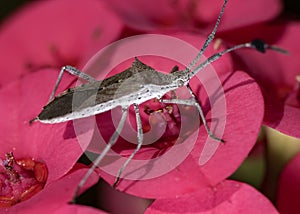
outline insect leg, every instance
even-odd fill
[[[201,118],[204,126],[205,126],[205,128],[208,134],[211,138],[216,140],[219,141],[224,142],[224,140],[217,137],[212,133],[208,125],[207,126],[207,122],[203,113],[203,111],[199,102],[199,101],[192,90],[189,84],[187,84],[187,87],[194,101],[194,104],[199,112]]]
[[[171,103],[187,105],[194,106],[196,107],[199,113],[204,126],[206,130],[208,135],[213,139],[217,141],[224,142],[225,142],[224,140],[217,137],[212,133],[208,125],[204,115],[203,111],[199,102],[197,98],[188,83],[187,87],[192,97],[192,100],[177,100],[179,99],[160,100],[164,103]]]
[[[137,138],[138,142],[137,146],[133,152],[126,161],[123,165],[119,171],[115,181],[113,185],[114,189],[116,187],[119,182],[121,176],[126,167],[133,158],[137,152],[138,152],[142,145],[143,141],[143,135],[142,124],[139,109],[137,104],[134,104],[134,108],[136,117],[137,129]]]
[[[82,72],[76,68],[68,65],[67,66],[63,66],[60,71],[58,78],[56,82],[53,90],[50,96],[49,101],[51,101],[55,95],[57,89],[59,84],[60,84],[64,71],[66,71],[72,75],[73,75],[88,81],[91,82],[95,82],[96,80],[92,77]]]
[[[98,165],[102,160],[113,145],[114,145],[118,138],[121,131],[122,131],[128,112],[128,107],[124,108],[122,108],[122,116],[118,125],[115,131],[111,137],[108,143],[104,149],[101,153],[93,163],[93,166],[89,169],[85,175],[81,180],[78,185],[75,192],[72,202],[75,203],[76,198],[78,195],[80,190],[84,185],[90,176]]]

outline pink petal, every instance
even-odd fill
[[[282,9],[282,2],[279,0],[275,0],[259,1],[261,0],[248,1],[230,0],[228,3],[228,7],[226,7],[225,12],[224,18],[220,27],[219,31],[226,31],[235,29],[251,25],[262,22],[266,22],[275,18],[279,15]]]
[[[170,1],[142,1],[133,0],[127,1],[114,0],[107,2],[125,22],[129,26],[141,30],[150,30],[168,28],[183,29],[195,27],[198,27],[202,30],[208,30],[208,26],[213,26],[220,11],[223,1],[213,2],[215,1],[205,1],[201,0],[197,1],[193,1],[182,0],[174,2]],[[220,28],[221,31],[233,29],[273,19],[275,17],[281,12],[281,1],[277,0],[260,1],[258,0],[245,3],[246,2],[235,0],[231,0],[225,10],[225,15]]]
[[[87,5],[85,0],[76,0],[71,2],[67,0],[59,1],[40,1],[29,4],[5,22],[0,32],[1,60],[0,70],[3,72],[0,79],[0,85],[18,77],[23,74],[36,69],[47,66],[52,67],[59,67],[66,64],[71,64],[79,67],[83,66],[90,57],[98,50],[118,37],[122,27],[121,21],[103,5],[102,1],[92,0]]]
[[[69,203],[73,196],[75,190],[79,182],[84,175],[88,169],[81,168],[67,175],[59,180],[54,182],[48,186],[38,194],[34,196],[30,199],[17,205],[7,209],[5,213],[42,213],[46,214],[59,213],[89,213],[87,214],[105,213],[103,211],[89,207],[78,205],[73,204],[69,204]],[[93,173],[87,182],[83,189],[86,189],[96,183],[98,179],[97,173]]]
[[[163,162],[153,161],[150,164],[142,166],[138,169],[143,171],[136,181],[122,179],[117,188],[128,193],[142,197],[153,198],[157,198],[168,197],[192,192],[202,187],[216,184],[232,174],[241,163],[255,143],[261,125],[263,114],[263,103],[259,88],[253,80],[249,76],[242,72],[237,72],[220,76],[224,88],[226,99],[226,115],[220,115],[212,121],[226,122],[223,138],[226,142],[223,146],[208,138],[203,126],[201,126],[197,141],[191,153],[173,170],[162,176],[144,180],[143,177],[156,170],[164,170]],[[172,165],[174,160],[181,157],[191,144],[192,145],[197,133],[193,133],[184,143],[176,145],[187,145],[182,151],[178,150],[178,157],[174,156],[165,160],[165,165]],[[155,148],[141,150],[141,154],[137,155],[138,159],[148,159],[160,150]],[[102,177],[111,184],[114,182],[115,177],[102,172]],[[102,120],[99,120],[104,127],[109,127],[106,122],[109,114],[101,116]],[[206,97],[199,89],[197,94],[203,104],[205,103]],[[118,142],[119,150],[123,144],[124,148],[129,154],[130,152],[126,146],[126,142],[123,140]],[[130,169],[126,175],[126,170],[123,176],[130,175],[136,171]],[[192,80],[191,86],[195,88],[200,84]],[[207,106],[204,106],[204,110],[211,113]],[[205,140],[207,146],[203,149]],[[162,160],[167,156],[162,155]],[[218,137],[218,131],[214,132]],[[117,165],[113,168],[118,170]],[[217,152],[213,151],[218,147]],[[110,129],[109,133],[113,133]]]
[[[205,214],[220,213],[229,213],[234,214],[243,213],[247,214],[258,213],[265,214],[278,213],[278,212],[267,198],[266,198],[260,193],[252,187],[246,184],[234,181],[226,180],[219,184],[214,187],[208,187],[204,189],[199,190],[196,192],[174,198],[164,199],[158,199],[154,201],[146,211],[145,213],[201,213]]]
[[[299,196],[300,190],[300,178],[299,174],[300,166],[300,154],[298,154],[291,160],[283,170],[280,177],[278,191],[277,202],[278,209],[282,214],[295,213],[299,210],[299,206],[300,200],[298,196]]]
[[[82,149],[78,143],[71,124],[65,123],[50,125],[42,124],[38,122],[29,125],[29,120],[37,116],[41,109],[48,101],[51,92],[57,78],[58,70],[47,69],[49,70],[42,70],[38,72],[32,73],[19,80],[13,82],[7,85],[0,90],[0,98],[2,103],[0,107],[0,112],[2,120],[0,124],[1,152],[1,158],[6,153],[13,152],[16,159],[25,158],[33,158],[46,164],[49,172],[48,183],[54,181],[68,172],[76,162],[82,153]],[[62,88],[67,87],[73,78],[67,75],[63,79]]]
[[[265,116],[264,121],[265,125],[269,126],[291,136],[300,137],[300,134],[298,126],[299,122],[300,109],[289,105],[284,106],[284,101],[288,94],[291,93],[296,83],[296,77],[299,73],[300,61],[299,62],[300,45],[296,42],[300,35],[300,24],[297,22],[283,22],[272,24],[255,26],[251,28],[245,29],[234,33],[234,38],[237,43],[241,40],[246,41],[255,38],[262,38],[267,42],[283,48],[289,51],[290,55],[285,55],[272,51],[262,55],[249,50],[241,51],[238,52],[239,59],[235,61],[241,61],[244,63],[242,69],[249,73],[260,85],[264,94],[266,105]]]
[[[293,88],[296,83],[296,75],[300,73],[298,70],[300,63],[297,59],[300,55],[300,45],[294,41],[300,36],[300,24],[297,22],[276,22],[278,23],[255,25],[255,26],[232,32],[234,33],[224,35],[225,38],[237,44],[241,42],[250,41],[255,38],[259,38],[272,45],[276,45],[289,51],[288,55],[283,54],[273,51],[269,51],[263,55],[252,50],[243,50],[237,52],[240,59],[235,62],[243,61],[243,69],[256,79],[266,91],[274,96],[275,95],[281,98],[282,96],[286,95],[286,91]],[[253,66],[254,62],[256,66]]]
[[[123,21],[129,26],[136,29],[148,31],[167,28],[178,28],[182,29],[191,28],[199,18],[199,22],[209,23],[213,20],[215,20],[221,7],[219,3],[214,3],[206,2],[209,4],[205,9],[204,5],[204,1],[192,2],[184,0],[176,1],[162,1],[156,0],[152,1],[140,0],[141,1],[133,0],[126,1],[117,0],[113,0],[106,3],[122,18]]]

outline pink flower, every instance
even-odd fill
[[[55,180],[69,171],[73,166],[82,153],[82,149],[78,143],[71,126],[67,124],[44,125],[39,123],[29,124],[30,119],[34,118],[41,109],[44,104],[47,103],[48,97],[56,80],[57,76],[53,69],[47,69],[27,75],[23,78],[6,85],[0,90],[0,95],[2,103],[0,108],[0,112],[2,119],[2,123],[0,123],[1,135],[0,133],[1,143],[1,157],[3,158],[6,153],[13,152],[16,159],[28,157],[43,161],[47,166],[49,173],[48,182]],[[47,75],[47,82],[40,81]],[[67,77],[63,84],[67,84]],[[68,161],[65,161],[67,156]]]
[[[50,67],[54,67],[59,70],[61,66],[68,64],[82,68],[90,57],[94,55],[97,51],[118,37],[122,27],[121,21],[103,5],[102,1],[92,0],[87,4],[82,0],[68,1],[70,0],[64,0],[60,1],[42,1],[30,3],[16,13],[4,22],[0,30],[1,62],[0,69],[1,71],[0,86],[31,71],[35,71],[41,68]]]
[[[299,93],[299,83],[296,78],[299,74],[299,45],[295,42],[299,36],[300,32],[300,26],[298,22],[292,22],[284,21],[267,24],[262,24],[243,29],[242,31],[234,32],[232,34],[231,39],[235,41],[248,40],[250,37],[261,38],[283,48],[289,51],[290,55],[283,55],[276,53],[269,52],[263,58],[261,55],[248,51],[239,51],[237,54],[238,57],[235,61],[243,65],[238,68],[242,68],[250,74],[259,84],[264,95],[265,103],[265,109],[264,124],[288,135],[300,138],[299,126],[300,117],[299,98],[297,94]],[[224,35],[227,39],[230,35]]]
[[[1,132],[0,136],[1,140],[1,157],[4,162],[0,165],[5,166],[5,160],[10,158],[4,159],[6,154],[13,152],[13,156],[17,162],[21,159],[25,159],[24,166],[31,165],[27,162],[31,159],[39,162],[45,165],[42,170],[36,172],[47,173],[46,178],[43,178],[43,182],[51,183],[66,174],[74,165],[82,153],[82,149],[78,144],[76,138],[72,136],[72,130],[65,124],[59,124],[55,127],[38,124],[29,125],[29,120],[40,110],[40,106],[46,102],[48,94],[51,89],[46,92],[44,86],[52,83],[50,81],[45,83],[41,81],[45,75],[54,82],[56,77],[53,70],[34,73],[25,77],[21,80],[14,81],[1,89],[0,94],[0,98],[3,103],[0,108],[0,112],[2,119],[0,126]],[[14,171],[18,165],[11,162]]]
[[[220,115],[211,117],[212,112],[209,100],[217,106],[221,99],[218,89],[213,96],[208,97],[197,78],[191,80],[191,86],[202,104],[206,115],[206,119],[212,124],[226,122],[223,138],[226,143],[219,145],[220,143],[210,139],[207,134],[203,126],[201,126],[199,132],[194,132],[198,127],[199,118],[195,117],[198,113],[192,108],[187,108],[185,113],[181,112],[188,117],[184,118],[180,122],[176,118],[176,112],[169,113],[166,111],[150,116],[150,123],[152,118],[157,123],[152,126],[157,126],[161,117],[168,116],[173,119],[167,121],[168,127],[165,135],[155,143],[142,148],[140,152],[134,157],[138,160],[150,160],[157,157],[163,157],[168,154],[169,149],[178,141],[178,136],[185,136],[185,133],[171,132],[177,129],[169,127],[180,127],[181,122],[183,127],[187,126],[190,128],[184,129],[187,133],[186,138],[179,140],[181,144],[189,146],[196,139],[193,149],[182,162],[175,168],[166,174],[150,179],[144,179],[142,174],[138,181],[126,179],[126,172],[129,176],[136,171],[133,169],[124,172],[125,179],[122,179],[116,189],[141,197],[152,198],[168,198],[175,195],[188,194],[193,192],[202,187],[213,186],[219,183],[233,173],[245,158],[255,143],[261,126],[263,115],[263,103],[261,93],[259,88],[253,79],[243,72],[237,71],[233,73],[230,56],[228,55],[211,65],[216,71],[221,82],[225,93],[226,105],[226,115]],[[104,139],[108,140],[114,130],[110,128],[112,124],[110,112],[97,116],[98,126]],[[135,148],[135,144],[130,143],[124,139],[120,139],[113,148],[115,152],[128,157]],[[158,70],[169,70],[174,66],[174,62],[158,61],[150,57],[139,58],[147,64]],[[206,39],[202,36],[199,43],[199,35],[195,35],[184,33],[178,33],[176,36],[198,46]],[[212,155],[209,146],[218,144],[219,146],[213,156],[202,166],[198,163],[208,155]],[[153,165],[150,164],[140,167],[149,174],[151,170],[156,170],[164,166],[158,165],[153,160]],[[102,171],[101,176],[112,185],[116,176],[111,176]],[[212,46],[206,52],[207,56],[212,55],[215,51]],[[158,107],[150,103],[146,103],[150,109],[154,109]],[[209,79],[203,80],[202,85],[209,85]],[[172,165],[171,160],[164,163]],[[104,161],[105,165],[109,165],[109,161]],[[116,158],[111,160],[112,165]],[[218,126],[213,125],[211,126],[217,128]],[[146,114],[143,118],[147,119]],[[120,70],[124,70],[123,66]],[[218,135],[218,131],[214,134]]]
[[[83,152],[81,147],[78,143],[72,127],[68,123],[51,125],[44,125],[39,123],[29,124],[29,120],[34,117],[40,110],[41,106],[46,103],[50,92],[53,85],[56,80],[56,75],[53,69],[48,69],[29,74],[22,78],[5,85],[0,91],[0,98],[3,103],[0,108],[0,112],[2,119],[2,123],[0,123],[1,135],[0,133],[1,143],[0,151],[2,160],[1,162],[0,179],[1,189],[0,206],[4,207],[20,202],[11,208],[6,208],[8,213],[20,212],[25,213],[35,210],[46,210],[50,213],[57,209],[61,209],[61,212],[65,211],[72,212],[75,210],[89,210],[89,208],[71,207],[67,203],[71,200],[79,181],[87,170],[79,167],[75,167],[74,172],[61,180],[74,166],[76,162]],[[86,188],[96,182],[98,176],[94,173],[88,182]],[[67,85],[71,77],[64,79],[62,84]],[[48,82],[41,81],[47,75]],[[13,152],[14,159],[11,158],[10,152]],[[8,154],[6,159],[4,159],[4,154]],[[97,212],[90,210],[92,214]],[[46,202],[47,208],[44,207]],[[13,191],[9,189],[13,187]]]

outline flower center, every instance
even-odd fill
[[[183,142],[185,138],[191,134],[195,129],[197,127],[193,127],[193,124],[198,124],[193,122],[195,117],[194,115],[197,114],[196,109],[190,106],[182,106],[179,110],[179,106],[175,104],[163,104],[159,102],[152,103],[149,100],[148,105],[144,105],[144,111],[147,115],[152,116],[149,120],[147,119],[142,121],[149,121],[150,124],[143,124],[143,131],[147,132],[150,127],[161,127],[160,123],[168,123],[163,134],[158,141],[155,142],[150,146],[159,149],[164,149],[166,153],[166,151],[174,145],[178,140]],[[176,98],[178,97],[174,94],[170,98]],[[166,97],[168,99],[170,97]]]
[[[46,182],[48,176],[48,172],[47,167],[44,163],[36,161],[32,158],[25,158],[16,160],[12,152],[5,154],[6,158],[4,160],[0,159],[0,207],[9,207],[28,199],[37,193],[42,190]]]

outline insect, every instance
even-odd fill
[[[251,48],[263,53],[268,49],[271,49],[279,52],[286,53],[286,51],[277,47],[269,45],[257,39],[250,42],[237,45],[215,54],[210,57],[200,64],[196,66],[200,58],[209,45],[213,40],[226,6],[228,0],[224,0],[223,5],[213,29],[195,58],[184,70],[179,71],[176,67],[168,74],[164,74],[157,71],[140,61],[136,58],[131,67],[118,74],[103,80],[99,81],[75,68],[70,66],[66,66],[62,67],[48,103],[37,117],[31,120],[30,123],[34,121],[39,121],[43,123],[58,123],[90,116],[102,113],[110,110],[119,106],[122,108],[122,115],[120,121],[106,146],[94,162],[93,166],[89,170],[79,183],[73,199],[75,200],[80,190],[94,170],[117,140],[122,129],[127,116],[129,107],[133,104],[137,126],[137,145],[135,149],[120,169],[116,178],[114,185],[116,187],[124,170],[142,146],[143,142],[143,134],[142,125],[139,108],[139,104],[151,99],[156,98],[163,103],[167,103],[182,104],[196,107],[209,137],[220,142],[224,142],[224,140],[214,135],[211,131],[207,123],[199,102],[194,93],[189,85],[189,81],[200,71],[205,67],[220,58],[225,54],[238,49],[245,48]],[[56,91],[65,71],[71,74],[88,81],[89,83],[73,88],[69,89],[55,97]],[[192,99],[187,100],[173,99],[161,99],[166,93],[177,89],[186,86]],[[75,94],[77,98],[75,103],[73,97]]]

